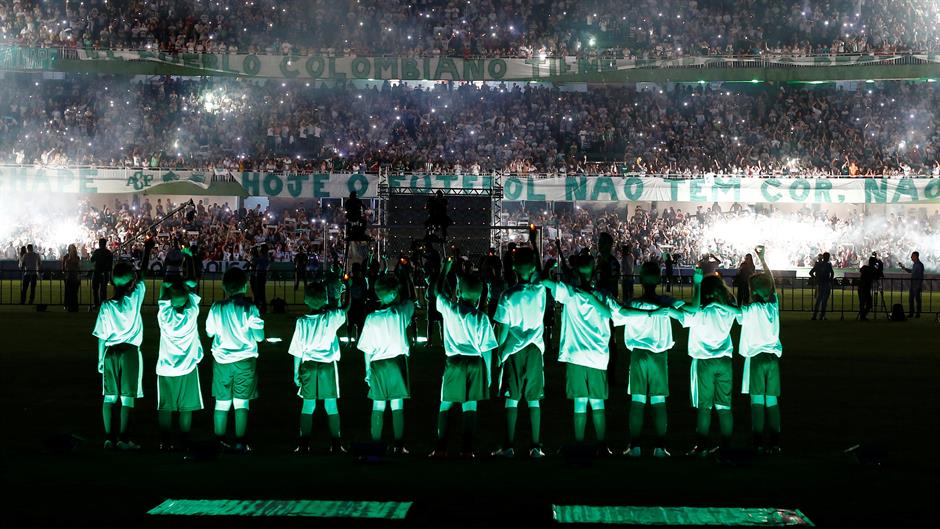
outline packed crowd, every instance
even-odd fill
[[[816,211],[806,208],[793,213],[746,206],[736,203],[724,211],[720,205],[656,208],[638,206],[628,218],[618,211],[597,211],[577,206],[570,214],[554,211],[517,211],[507,217],[506,223],[529,221],[545,228],[544,236],[550,240],[558,239],[562,255],[573,255],[584,249],[596,250],[595,243],[600,232],[613,234],[619,257],[633,263],[641,263],[669,255],[677,266],[693,266],[702,256],[712,255],[726,268],[736,268],[757,245],[775,245],[767,258],[777,268],[812,267],[820,253],[831,252],[833,267],[850,269],[858,267],[874,251],[878,252],[888,269],[895,270],[907,262],[912,249],[919,249],[927,270],[940,270],[940,212],[879,215],[857,211],[842,216],[822,210]],[[546,258],[558,257],[555,243],[545,247]]]
[[[171,254],[179,258],[182,249],[187,248],[202,260],[223,261],[252,261],[263,244],[267,249],[269,259],[276,262],[290,262],[298,252],[309,252],[311,256],[328,255],[344,251],[344,231],[345,219],[342,210],[317,204],[275,212],[256,208],[231,208],[224,204],[198,202],[170,216],[155,229],[156,243],[152,256],[154,261],[163,264]],[[100,238],[107,239],[111,250],[120,256],[139,257],[147,228],[181,205],[169,200],[144,198],[138,205],[116,199],[113,204],[95,207],[83,200],[72,216],[58,207],[57,213],[62,222],[36,221],[47,217],[45,213],[34,208],[22,211],[16,219],[5,219],[5,237],[0,242],[0,258],[17,259],[22,247],[30,243],[45,260],[56,260],[65,255],[69,245],[74,244],[81,260],[88,261]]]
[[[1,0],[0,5],[0,40],[27,45],[122,49],[146,49],[179,52],[364,55],[401,54],[464,56],[560,56],[598,54],[640,59],[723,54],[772,54],[781,55],[894,53],[937,50],[939,6],[933,0],[898,0],[890,2],[835,0],[823,3],[794,0],[647,0],[632,2],[627,12],[619,0],[474,0],[165,0],[151,1],[129,0]]]
[[[309,83],[163,79],[129,84],[126,79],[77,77],[44,81],[27,75],[13,79],[0,94],[0,162],[19,164],[192,168],[275,171],[399,171],[569,174],[630,172],[682,174],[799,175],[940,174],[937,108],[940,96],[936,83],[887,82],[821,86],[771,85],[724,86],[704,84],[633,88],[611,87],[571,93],[543,87],[508,85],[424,87],[384,84],[370,88],[310,87]]]
[[[835,268],[854,268],[876,250],[890,271],[905,263],[912,249],[919,249],[927,270],[940,271],[940,211],[882,215],[858,211],[843,215],[807,208],[792,212],[735,204],[723,211],[720,205],[696,206],[689,204],[687,208],[636,206],[627,219],[621,210],[600,211],[577,206],[567,212],[513,208],[502,220],[503,225],[533,223],[543,229],[545,259],[558,258],[558,248],[565,255],[573,255],[586,248],[592,250],[600,232],[612,233],[618,257],[637,264],[669,255],[677,266],[693,265],[704,255],[712,255],[727,268],[735,268],[756,245],[775,243],[768,258],[776,268],[812,267],[818,254],[830,251]],[[293,262],[298,253],[309,254],[312,265],[345,254],[345,214],[341,207],[305,203],[293,208],[263,210],[259,207],[239,209],[197,201],[193,215],[177,214],[158,227],[154,260],[163,263],[171,252],[178,252],[184,247],[191,247],[203,261],[252,261],[263,244],[271,262]],[[82,202],[75,222],[36,222],[35,212],[9,223],[0,243],[0,258],[16,259],[21,247],[31,243],[46,260],[59,259],[73,243],[81,258],[87,260],[100,238],[109,239],[112,249],[125,253],[139,252],[144,229],[179,205],[169,201],[144,199],[137,205],[115,200],[115,204],[96,208]],[[504,242],[526,239],[522,231],[504,234]],[[364,214],[367,221],[373,216],[367,201]],[[131,240],[137,241],[122,248],[121,243]]]

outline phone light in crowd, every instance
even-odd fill
[[[283,341],[281,338],[275,337],[270,337],[265,339],[265,341],[268,343],[279,343]]]

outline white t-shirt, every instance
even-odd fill
[[[487,315],[463,304],[456,303],[439,294],[436,299],[436,307],[442,313],[445,355],[450,356],[464,355],[480,357],[498,346],[491,324]]]
[[[140,309],[145,297],[146,289],[145,283],[141,281],[136,284],[133,290],[119,300],[106,300],[100,307],[95,327],[92,334],[101,340],[105,340],[105,345],[109,347],[115,345],[125,343],[139,347],[142,342],[143,330]]]
[[[493,319],[508,327],[508,333],[502,352],[501,362],[505,362],[508,357],[533,343],[543,354],[545,349],[543,336],[544,328],[544,316],[546,308],[546,298],[545,287],[540,284],[523,283],[515,286],[504,292],[499,301]]]
[[[294,334],[288,352],[302,361],[333,362],[340,360],[340,348],[336,333],[346,320],[346,312],[341,309],[330,309],[323,312],[303,316],[296,321]]]
[[[722,357],[731,357],[733,352],[733,346],[730,335],[730,330],[736,319],[736,313],[728,307],[719,303],[712,303],[692,314],[683,313],[681,322],[684,327],[689,328],[688,349],[689,356],[698,359],[708,359]]]
[[[659,314],[653,315],[639,314],[626,316],[619,313],[612,308],[612,319],[615,326],[623,326],[624,332],[624,344],[628,350],[642,349],[655,353],[666,352],[674,346],[671,318],[668,314]],[[666,297],[659,297],[659,304],[639,299],[630,300],[629,307],[645,310],[655,310],[664,306],[675,306],[676,300]]]
[[[772,302],[762,303],[752,303],[741,308],[742,313],[737,319],[738,323],[742,326],[739,343],[739,353],[743,356],[749,358],[761,353],[771,353],[779,357],[782,356],[782,345],[779,338],[780,326],[780,318],[778,301],[775,296]]]
[[[188,374],[194,370],[202,359],[204,354],[198,331],[198,321],[200,296],[190,292],[188,305],[181,311],[177,311],[170,300],[158,300],[158,306],[157,319],[161,334],[160,344],[156,369],[156,374],[160,376],[180,376]]]
[[[609,358],[609,341],[611,335],[609,325],[610,318],[604,316],[593,306],[590,300],[591,294],[559,282],[555,291],[555,300],[564,305],[560,335],[559,361],[603,370],[607,369]],[[602,303],[606,303],[606,298],[601,292],[596,292],[596,296]]]
[[[415,310],[414,304],[410,299],[371,313],[366,317],[358,344],[358,348],[365,353],[365,359],[367,367],[371,361],[387,359],[402,355],[408,356],[410,350],[406,330],[410,324]]]
[[[208,336],[213,337],[212,354],[216,361],[221,364],[232,363],[245,359],[258,357],[258,349],[257,342],[264,340],[264,322],[261,318],[257,307],[247,301],[241,295],[213,304],[209,312],[206,322],[206,331]]]

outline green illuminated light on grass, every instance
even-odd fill
[[[580,523],[642,525],[685,525],[748,526],[783,527],[788,526],[814,526],[810,520],[798,510],[792,510],[769,508],[728,508],[605,506],[563,505],[552,505],[554,521],[561,523]]]
[[[284,500],[181,500],[169,499],[148,512],[149,515],[204,516],[292,517],[345,518],[358,518],[404,520],[413,502],[345,501]]]

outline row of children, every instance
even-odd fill
[[[657,262],[646,263],[642,268],[643,296],[623,306],[593,285],[594,261],[588,254],[571,257],[573,275],[564,282],[541,276],[535,251],[525,247],[515,250],[512,264],[520,282],[501,295],[493,318],[496,330],[479,304],[484,285],[476,273],[451,273],[453,258],[446,259],[427,295],[442,316],[445,367],[441,388],[436,445],[431,457],[446,456],[449,412],[458,403],[463,413],[463,455],[473,456],[477,403],[488,398],[496,370],[500,396],[505,399],[506,425],[504,443],[493,455],[513,457],[519,403],[527,403],[531,425],[530,457],[544,457],[540,436],[540,402],[545,394],[543,318],[547,308],[547,290],[563,308],[558,360],[566,364],[566,396],[574,402],[574,440],[584,442],[589,409],[600,451],[607,455],[604,403],[608,396],[607,373],[611,324],[624,327],[624,343],[631,353],[628,391],[631,396],[628,456],[641,456],[640,436],[647,404],[651,409],[656,432],[653,456],[669,456],[665,445],[668,386],[667,353],[673,346],[671,318],[689,328],[692,403],[698,410],[697,441],[691,455],[708,455],[718,450],[708,440],[713,408],[718,416],[723,447],[729,444],[732,431],[731,400],[732,385],[730,329],[736,320],[743,325],[738,351],[746,358],[742,391],[750,394],[755,445],[770,452],[779,452],[779,312],[772,275],[764,260],[762,247],[756,250],[765,271],[751,278],[752,303],[738,308],[720,276],[696,273],[693,301],[688,304],[656,294],[661,272]],[[256,307],[245,298],[247,277],[235,267],[222,278],[226,300],[213,304],[206,321],[206,332],[213,340],[214,431],[224,449],[247,452],[246,434],[249,402],[257,396],[256,360],[265,329]],[[129,264],[120,263],[113,272],[115,296],[101,308],[94,333],[99,340],[99,371],[103,374],[106,447],[138,449],[128,436],[130,410],[141,395],[141,306],[145,290]],[[373,290],[381,306],[366,317],[359,339],[372,406],[371,438],[380,442],[386,409],[390,408],[394,435],[393,453],[404,454],[404,401],[411,397],[408,361],[410,346],[408,331],[414,320],[415,302],[402,297],[398,279],[390,273],[376,279]],[[343,452],[338,409],[340,348],[336,333],[347,320],[349,296],[341,307],[330,301],[330,286],[320,282],[305,287],[305,303],[311,311],[298,319],[288,352],[294,357],[294,381],[302,400],[298,452],[309,452],[314,410],[320,400],[327,414],[333,452]],[[197,366],[203,355],[197,325],[200,301],[193,284],[177,280],[163,283],[159,304],[158,406],[164,449],[172,448],[171,413],[179,412],[180,445],[187,445],[192,412],[203,408]],[[235,408],[235,443],[226,442],[228,414]],[[120,428],[112,428],[112,410],[121,401]],[[766,422],[770,436],[763,439]]]

